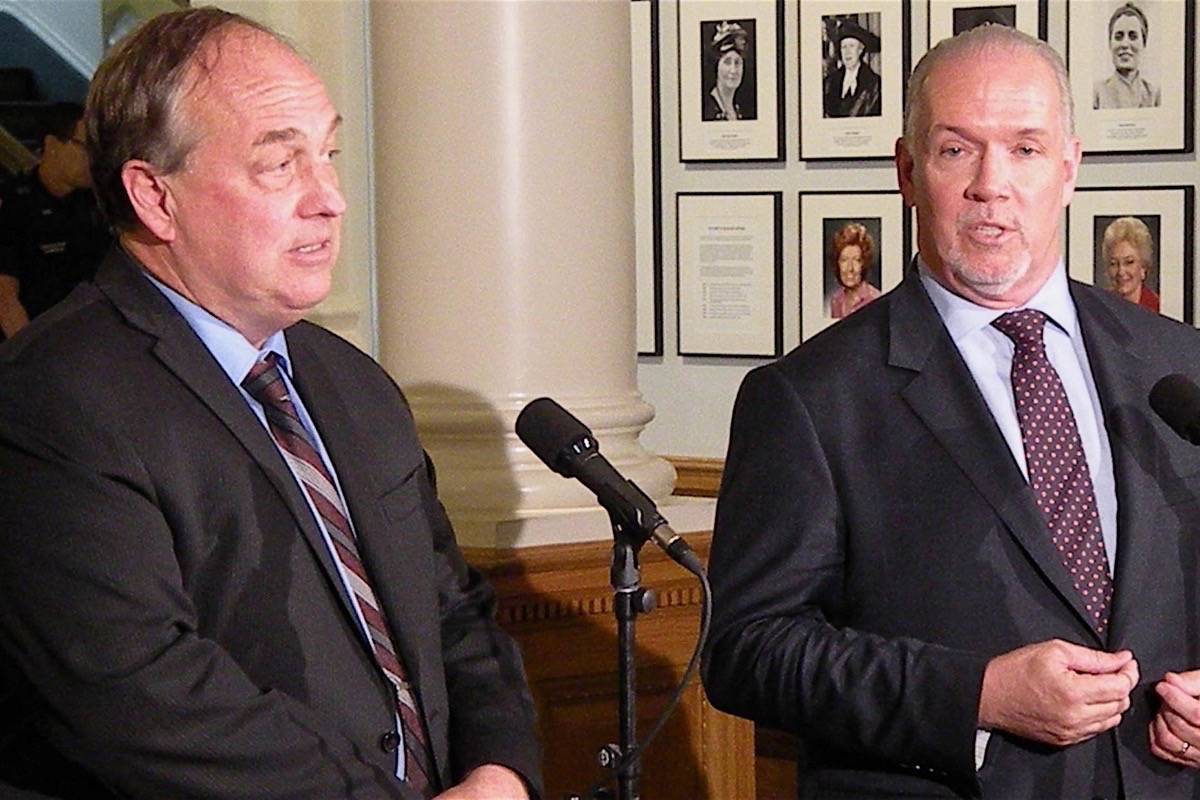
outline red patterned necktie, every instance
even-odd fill
[[[1026,456],[1028,476],[1038,506],[1047,522],[1051,537],[1096,629],[1101,635],[1106,631],[1113,590],[1094,490],[1079,432],[1061,379],[1047,356],[1043,336],[1046,315],[1031,308],[1004,314],[991,323],[1013,341],[1015,347],[1011,375],[1017,415]]]
[[[377,664],[394,689],[397,710],[401,723],[406,758],[405,782],[426,797],[433,797],[435,789],[427,745],[428,738],[404,667],[393,644],[385,615],[377,600],[358,550],[354,533],[332,478],[297,414],[279,370],[277,353],[272,352],[250,370],[242,384],[247,393],[261,404],[265,412],[269,429],[285,458],[298,477],[324,523],[337,558],[348,576],[355,601],[367,626]]]

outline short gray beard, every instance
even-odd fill
[[[980,295],[986,297],[1001,297],[1027,275],[1032,265],[1032,257],[1028,249],[1024,249],[1004,273],[998,274],[992,271],[977,270],[956,245],[946,256],[944,262],[949,269],[964,285],[968,286]]]

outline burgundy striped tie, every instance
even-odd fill
[[[427,743],[428,737],[404,667],[393,644],[385,615],[377,600],[358,550],[354,533],[333,481],[290,400],[278,366],[279,358],[273,351],[252,368],[242,383],[244,390],[263,406],[269,429],[285,458],[300,480],[311,501],[323,520],[337,558],[343,567],[353,590],[354,599],[367,625],[377,664],[395,690],[396,705],[401,724],[406,756],[405,782],[428,798],[434,796],[436,780],[431,770]]]
[[[992,324],[1012,340],[1015,346],[1011,374],[1016,410],[1026,456],[1029,482],[1039,507],[1048,524],[1051,537],[1098,633],[1105,634],[1113,591],[1094,489],[1079,432],[1062,382],[1047,355],[1043,337],[1046,314],[1030,308],[1000,315]]]

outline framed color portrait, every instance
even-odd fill
[[[676,6],[678,23],[680,160],[684,162],[725,161],[778,161],[784,159],[782,40],[782,3],[778,0],[679,0]]]
[[[924,0],[927,5],[927,23],[923,45],[919,51],[922,54],[942,40],[983,24],[1000,24],[1015,28],[1045,41],[1047,33],[1048,0]],[[914,59],[918,53],[914,47]]]
[[[782,354],[782,194],[778,192],[756,193],[679,193],[676,198],[678,273],[678,351],[680,355],[768,358]]]
[[[802,340],[809,338],[830,325],[860,310],[899,283],[910,258],[908,214],[899,192],[864,192],[860,193],[801,193],[799,197],[800,219],[800,327]]]
[[[1077,189],[1068,211],[1068,270],[1072,278],[1101,287],[1157,313],[1190,323],[1197,319],[1194,298],[1194,186],[1163,186],[1159,187],[1121,187]]]
[[[661,128],[659,86],[659,0],[631,0],[631,16],[634,178],[635,222],[636,317],[637,351],[639,355],[663,355],[662,265],[662,244],[661,231],[662,211]]]
[[[800,115],[800,158],[810,160],[891,158],[902,127],[905,82],[909,64],[909,0],[815,0],[798,4]]]
[[[1077,130],[1087,154],[1192,152],[1194,136],[1194,65],[1196,0],[1069,0],[1067,6],[1067,62],[1076,109]]]

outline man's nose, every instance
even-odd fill
[[[1004,155],[989,149],[983,152],[976,166],[974,174],[966,190],[966,198],[980,202],[991,202],[998,199],[1007,199],[1010,193],[1009,182],[1009,163]]]

